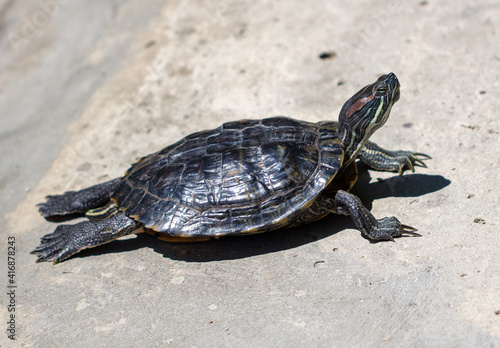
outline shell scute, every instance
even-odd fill
[[[174,236],[212,236],[263,232],[291,224],[294,218],[308,207],[329,183],[341,167],[343,159],[343,147],[337,136],[335,125],[323,123],[315,124],[282,117],[260,120],[246,120],[227,123],[218,128],[193,134],[159,152],[146,157],[131,167],[112,195],[120,210],[154,230]]]

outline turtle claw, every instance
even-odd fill
[[[416,165],[426,168],[427,168],[427,165],[422,161],[432,159],[432,157],[428,155],[421,153],[412,153],[411,158],[414,162],[413,164]]]
[[[432,157],[426,154],[417,152],[412,153],[413,155],[414,156],[419,156],[424,157],[421,159],[432,159]]]
[[[414,158],[414,164],[422,167],[427,168],[427,165],[424,163],[422,159],[415,157]]]
[[[402,162],[398,168],[398,174],[403,176],[404,171],[408,168],[413,174],[415,171],[415,166],[423,167],[424,168],[428,168],[424,161],[432,158],[431,156],[421,153],[412,152],[406,151],[401,151],[401,157],[404,157],[404,161],[400,161]]]
[[[423,236],[417,233],[416,234],[417,229],[410,226],[401,224],[399,231],[399,236],[403,236],[407,235],[408,236],[421,237]]]
[[[415,172],[414,165],[413,166],[412,160],[414,161],[416,160],[409,156],[406,160],[406,162],[400,165],[398,169],[398,173],[400,176],[403,175],[405,168],[408,167],[409,171],[410,169],[413,174]]]

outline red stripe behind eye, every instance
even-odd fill
[[[370,96],[362,98],[358,100],[350,106],[350,107],[345,113],[345,117],[349,118],[350,117],[355,113],[361,109],[362,109],[364,105],[373,99],[374,97],[375,96],[371,95]]]

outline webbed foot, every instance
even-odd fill
[[[46,197],[46,202],[38,204],[39,211],[43,217],[51,217],[77,213],[84,213],[90,209],[92,209],[104,204],[109,201],[109,198],[112,192],[120,180],[120,177],[79,191],[69,191],[59,195],[50,195]]]
[[[421,234],[416,233],[417,229],[400,223],[396,217],[387,217],[380,219],[376,220],[376,223],[372,226],[367,226],[365,234],[372,242],[381,241],[394,241],[394,237],[410,236],[414,236],[421,237]]]
[[[38,258],[36,262],[44,262],[46,261],[56,263],[60,262],[83,250],[104,244],[126,235],[138,232],[142,225],[120,212],[115,207],[114,214],[106,213],[107,218],[101,220],[97,219],[93,220],[80,222],[72,225],[59,225],[53,233],[48,234],[41,238],[41,244],[30,254],[35,254]]]
[[[53,233],[48,234],[41,238],[41,242],[39,246],[30,253],[35,255],[38,257],[36,262],[52,262],[55,264],[66,259],[75,254],[83,249],[80,245],[85,232],[85,224],[89,224],[89,222],[84,222],[73,225],[61,225],[57,227]]]

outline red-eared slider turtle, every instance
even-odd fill
[[[429,156],[408,151],[387,151],[368,141],[369,137],[386,122],[393,105],[400,97],[399,82],[394,73],[382,76],[374,83],[363,88],[345,103],[339,115],[339,122],[327,121],[312,123],[284,117],[276,117],[259,120],[245,120],[227,123],[215,129],[192,134],[158,152],[142,158],[129,169],[124,176],[80,191],[47,197],[47,201],[40,205],[40,213],[46,217],[84,212],[89,220],[72,225],[59,225],[54,232],[43,237],[40,246],[33,251],[40,261],[59,262],[83,250],[109,242],[125,235],[146,231],[164,240],[171,241],[205,240],[220,236],[254,234],[315,221],[330,213],[350,215],[358,229],[371,240],[389,240],[404,235],[418,236],[416,229],[402,224],[394,217],[376,219],[362,204],[358,197],[348,192],[357,180],[356,157],[376,170],[403,172],[407,169],[413,170],[414,165],[426,166],[421,160]]]

